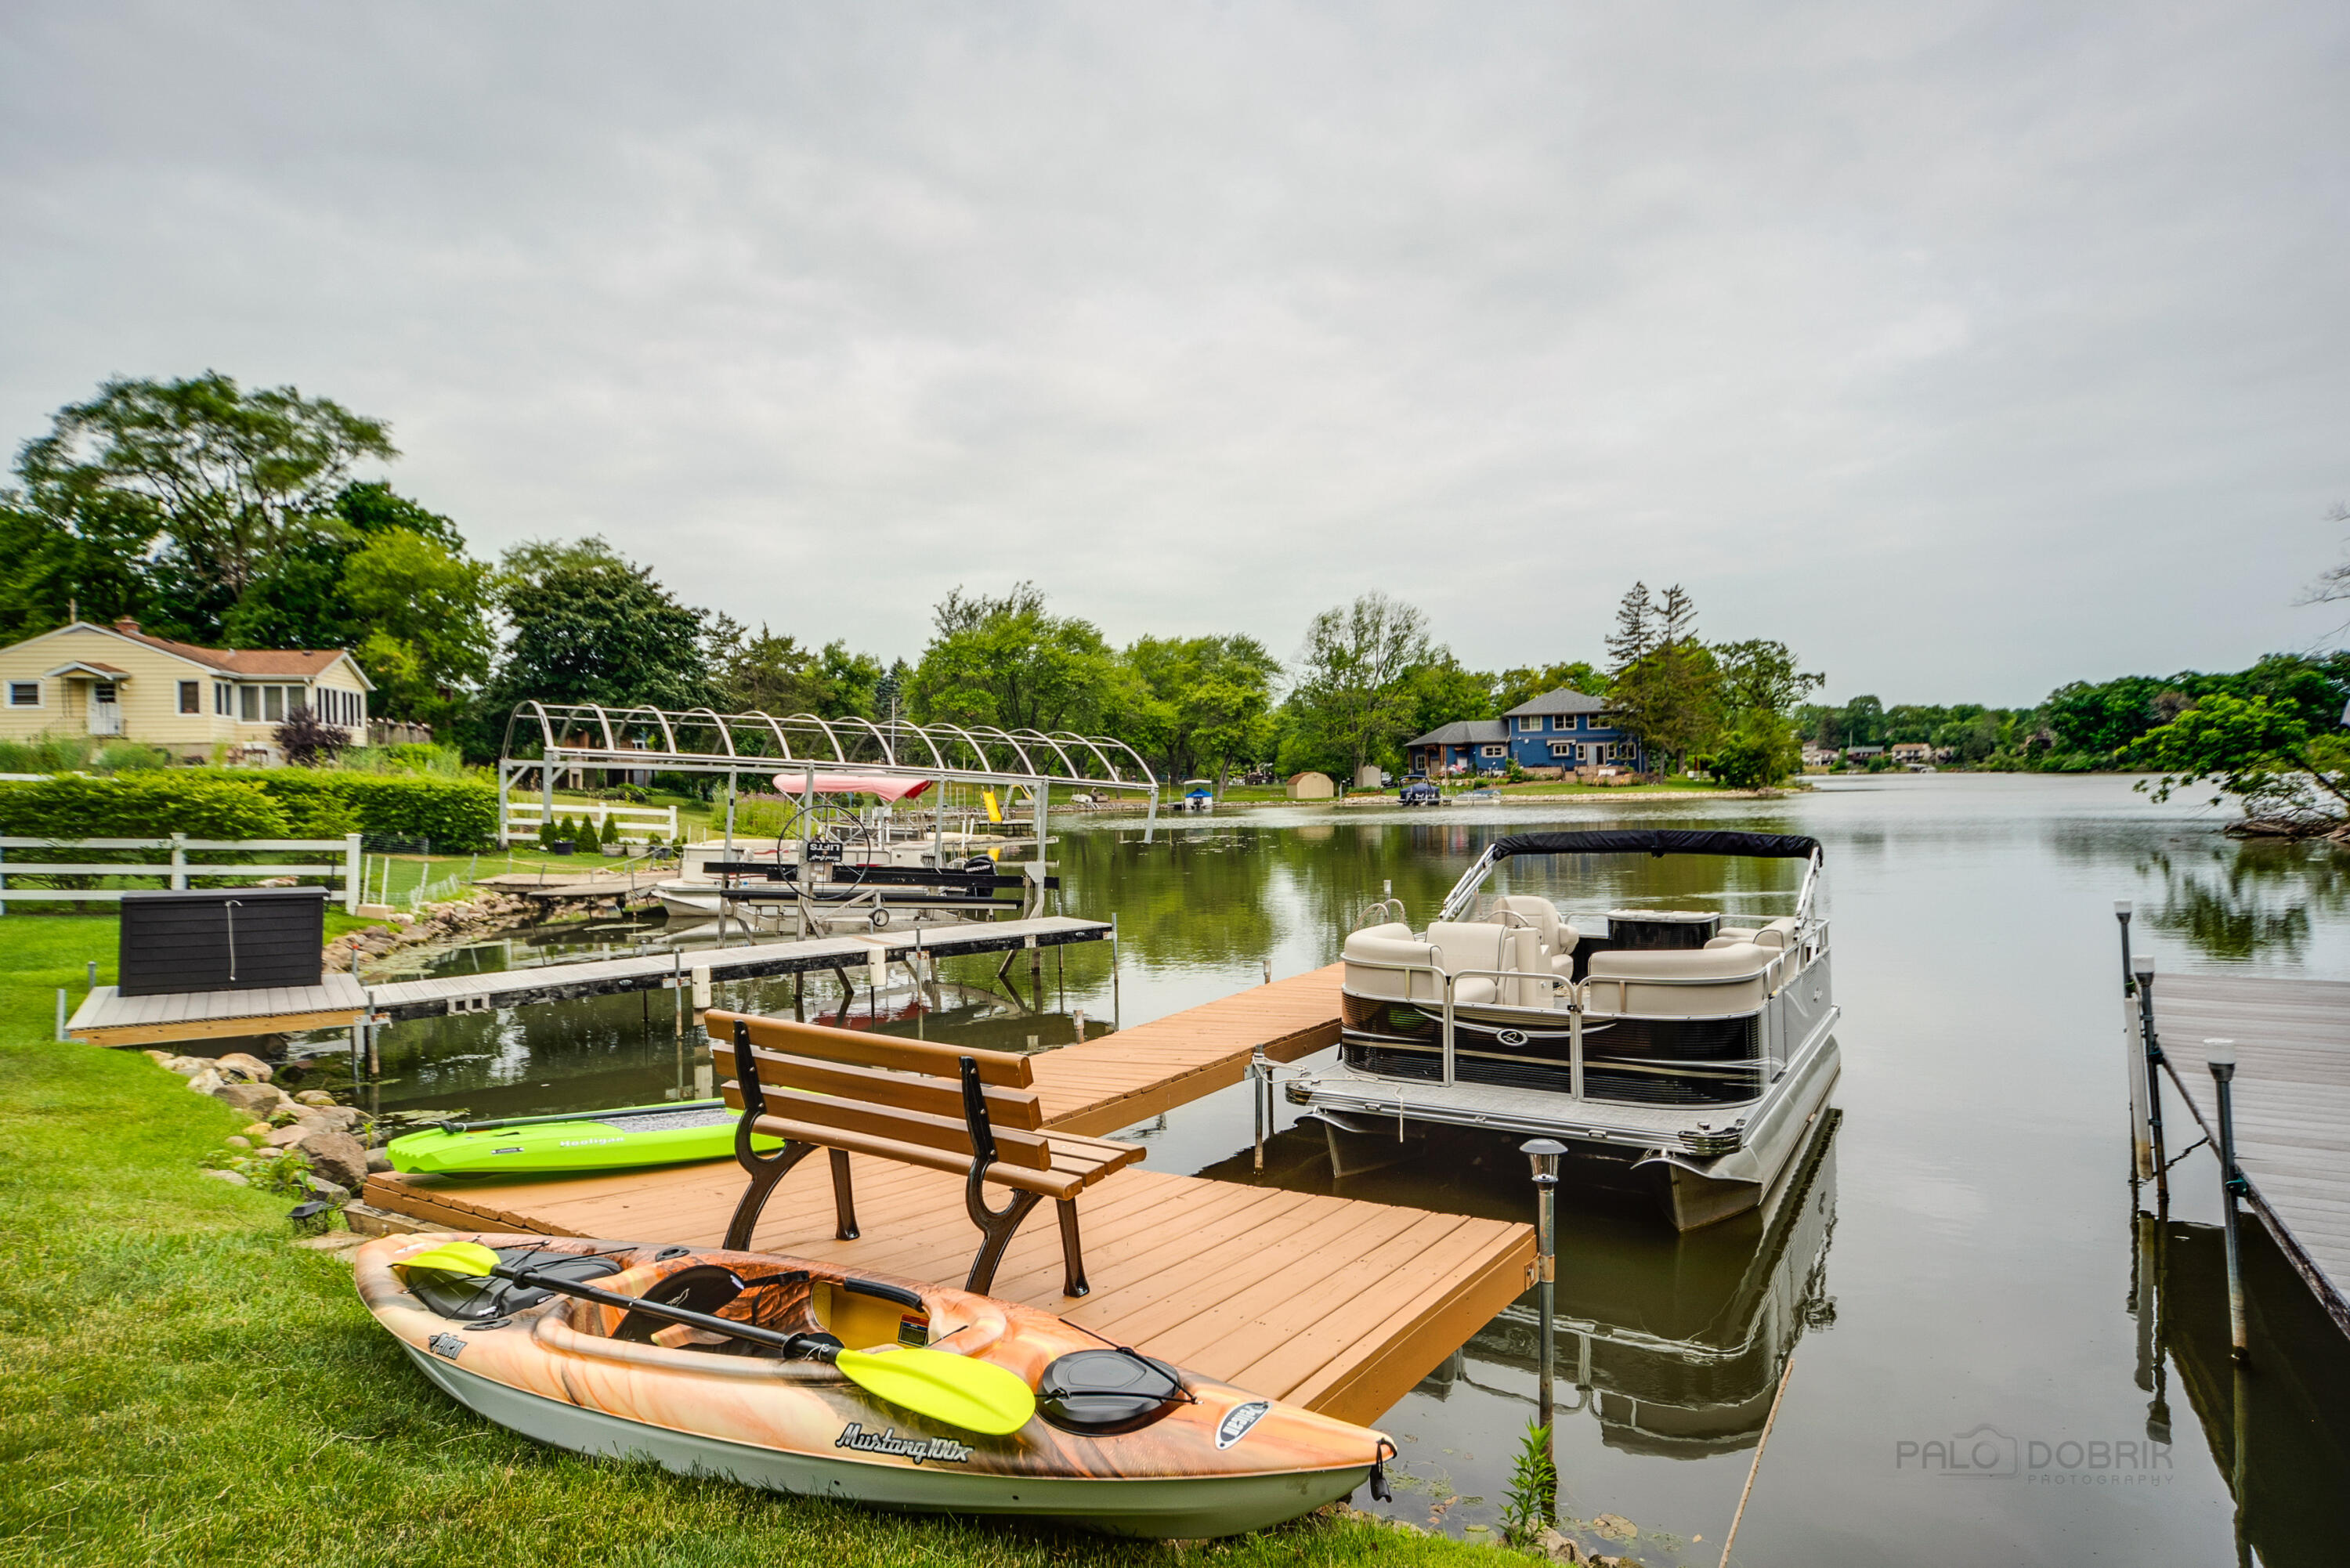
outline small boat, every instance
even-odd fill
[[[397,1264],[452,1240],[439,1234],[380,1237],[356,1251],[356,1285],[368,1308],[438,1386],[484,1417],[536,1440],[585,1453],[650,1459],[681,1473],[723,1476],[751,1486],[899,1510],[1047,1517],[1118,1534],[1196,1540],[1266,1528],[1348,1495],[1367,1480],[1384,1492],[1383,1462],[1395,1449],[1384,1435],[1183,1371],[1107,1342],[1049,1313],[990,1297],[785,1256],[537,1235],[475,1235],[508,1268],[536,1269],[598,1290],[856,1348],[911,1345],[979,1358],[1008,1370],[1036,1391],[1036,1413],[1007,1436],[970,1431],[878,1398],[827,1362],[520,1284],[401,1276]]]
[[[731,1158],[739,1115],[716,1099],[470,1123],[450,1121],[392,1140],[384,1150],[398,1172],[452,1177],[502,1176],[646,1168]],[[781,1140],[754,1139],[776,1148]]]

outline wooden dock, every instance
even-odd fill
[[[409,1021],[612,993],[677,987],[702,970],[721,981],[832,970],[858,971],[926,952],[946,957],[1048,948],[1106,940],[1112,928],[1102,922],[1051,917],[1032,919],[963,923],[855,936],[762,943],[405,981],[367,987],[347,975],[327,974],[319,987],[281,992],[210,992],[124,999],[114,987],[93,988],[67,1026],[70,1037],[108,1046],[351,1026],[370,1018],[377,1023]]]
[[[1024,1226],[997,1275],[993,1293],[1058,1313],[1111,1339],[1210,1376],[1351,1420],[1372,1421],[1528,1286],[1534,1243],[1529,1225],[1127,1168],[1088,1189],[1080,1208],[1091,1295],[1064,1298],[1057,1230],[1041,1221]],[[1034,1075],[1051,1128],[1093,1137],[1131,1125],[1240,1081],[1253,1053],[1290,1062],[1336,1041],[1337,968],[1334,966],[1036,1057]],[[377,1208],[450,1227],[718,1245],[745,1179],[728,1161],[654,1171],[488,1182],[393,1175],[370,1178],[366,1201]],[[852,1156],[861,1239],[836,1240],[825,1162],[809,1160],[785,1180],[754,1237],[759,1249],[824,1258],[922,1280],[960,1284],[980,1238],[964,1211],[961,1178]]]
[[[2350,1334],[2350,982],[2246,975],[2169,974],[2158,978],[2153,991],[2156,1022],[2170,1076],[2207,1136],[2217,1145],[2216,1086],[2203,1062],[2201,1043],[2208,1038],[2234,1039],[2239,1057],[2232,1093],[2236,1160],[2250,1188],[2246,1201],[2340,1327]]]

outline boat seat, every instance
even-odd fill
[[[758,1217],[774,1188],[798,1161],[820,1147],[829,1152],[838,1239],[858,1237],[847,1155],[854,1153],[964,1176],[967,1211],[983,1237],[963,1288],[984,1294],[1020,1222],[1046,1197],[1057,1205],[1065,1265],[1065,1294],[1087,1294],[1076,1204],[1082,1190],[1145,1154],[1138,1145],[1045,1131],[1029,1058],[1016,1054],[970,1050],[713,1009],[704,1015],[726,1104],[740,1110],[735,1154],[751,1179],[730,1222],[724,1247],[749,1251]],[[753,1152],[753,1134],[785,1140],[772,1155]],[[1011,1189],[1012,1199],[1001,1210],[989,1207],[987,1187]]]
[[[1437,922],[1429,927],[1426,944],[1435,950],[1437,966],[1451,973],[1472,970],[1510,971],[1497,984],[1491,977],[1472,976],[1455,982],[1454,994],[1457,1002],[1495,1002],[1508,1006],[1545,1007],[1552,1005],[1556,971],[1542,950],[1533,926],[1505,927],[1491,922]]]
[[[1408,925],[1398,922],[1361,929],[1347,937],[1342,954],[1346,961],[1344,988],[1357,995],[1387,1000],[1440,1002],[1443,993],[1439,977],[1430,971],[1437,965],[1434,951],[1428,943],[1414,940]]]
[[[1780,953],[1750,942],[1733,942],[1693,950],[1638,950],[1596,953],[1590,958],[1584,994],[1586,1012],[1596,1014],[1667,1018],[1713,1017],[1758,1012],[1769,998]]]

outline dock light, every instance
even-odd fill
[[[1538,1137],[1521,1145],[1521,1152],[1528,1156],[1537,1193],[1537,1244],[1536,1280],[1539,1318],[1539,1425],[1548,1429],[1553,1425],[1555,1400],[1555,1199],[1559,1159],[1567,1150],[1565,1145],[1555,1139]]]
[[[2219,1151],[2222,1178],[2222,1210],[2231,1337],[2231,1354],[2240,1363],[2247,1358],[2248,1336],[2238,1237],[2237,1199],[2248,1189],[2236,1162],[2233,1141],[2231,1085],[2237,1064],[2236,1042],[2229,1038],[2208,1038],[2203,1042],[2205,1060],[2215,1082]]]

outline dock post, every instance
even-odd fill
[[[2246,1358],[2248,1341],[2244,1297],[2241,1272],[2237,1199],[2246,1187],[2236,1161],[2233,1140],[2231,1085],[2236,1064],[2235,1043],[2230,1039],[2214,1038],[2204,1041],[2206,1062],[2215,1081],[2220,1157],[2222,1175],[2222,1210],[2232,1355],[2240,1363]]]
[[[1264,1168],[1264,1145],[1268,1136],[1273,1109],[1271,1091],[1271,1065],[1261,1048],[1253,1054],[1247,1071],[1253,1104],[1254,1137],[1253,1143],[1253,1170],[1261,1173]]]
[[[55,1040],[61,1043],[68,1039],[68,988],[59,986],[57,990]]]
[[[1110,924],[1111,976],[1113,998],[1113,1033],[1121,1028],[1122,1015],[1120,1005],[1118,927],[1118,918],[1117,912],[1113,910]]]
[[[2160,1074],[2166,1060],[2156,1027],[2152,994],[2155,969],[2151,955],[2136,959],[2135,977],[2143,1060],[2142,1090],[2145,1102],[2137,1133],[2137,1147],[2147,1152],[2157,1189],[2158,1206],[2168,1210],[2168,1163],[2161,1107]]]
[[[2120,935],[2122,966],[2123,1032],[2132,1143],[2132,1178],[2134,1186],[2154,1178],[2156,1162],[2152,1153],[2147,1119],[2147,1071],[2143,1062],[2144,1033],[2140,1002],[2135,983],[2131,941],[2132,903],[2128,900],[2116,900],[2113,907]]]
[[[1537,1194],[1537,1242],[1536,1282],[1539,1319],[1539,1345],[1538,1425],[1547,1429],[1554,1428],[1555,1398],[1555,1205],[1559,1158],[1566,1151],[1564,1145],[1551,1138],[1535,1138],[1522,1145],[1522,1152],[1529,1157]]]

